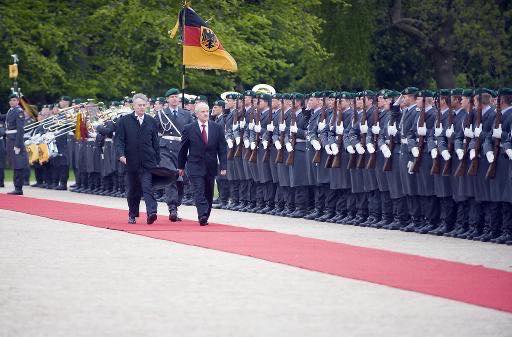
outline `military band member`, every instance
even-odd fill
[[[24,130],[25,116],[24,112],[19,105],[19,97],[15,94],[11,94],[9,97],[9,102],[10,108],[7,113],[5,121],[6,129],[6,145],[7,161],[14,172],[13,181],[15,190],[7,193],[9,194],[23,195],[24,171],[28,165],[28,158],[24,143]]]
[[[218,193],[218,202],[216,206],[214,202],[213,208],[224,208],[228,205],[230,197],[230,181],[228,180],[226,175],[220,175],[220,174],[216,176],[216,181]],[[220,125],[224,131],[227,127],[233,125],[227,123],[232,120],[227,118],[227,117],[224,113],[225,106],[225,102],[222,100],[218,100],[213,103],[211,114],[210,116],[212,121]]]

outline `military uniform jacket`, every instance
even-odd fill
[[[404,197],[405,195],[402,185],[402,179],[401,175],[402,171],[401,165],[403,164],[400,154],[401,148],[401,130],[399,129],[401,126],[400,122],[402,118],[402,111],[399,110],[395,112],[391,111],[387,113],[388,118],[386,123],[381,125],[381,132],[379,136],[378,146],[380,147],[385,144],[391,148],[391,143],[395,143],[391,155],[391,170],[384,172],[387,182],[391,199],[396,199]],[[397,134],[394,136],[390,136],[388,132],[388,127],[390,126],[392,119],[397,129]],[[381,166],[379,161],[377,163],[377,171],[383,170],[384,161]],[[379,154],[383,154],[380,150]]]
[[[430,136],[428,140],[428,146],[430,151],[436,147],[438,151],[438,158],[440,165],[440,173],[434,176],[434,185],[435,193],[437,197],[451,197],[453,193],[452,192],[452,181],[451,177],[442,175],[443,165],[444,167],[444,161],[441,155],[442,150],[447,149],[446,130],[448,126],[449,109],[446,109],[441,112],[440,119],[440,127],[442,128],[442,132],[440,136],[436,137],[434,128],[434,132],[430,133]],[[434,125],[437,126],[437,119]]]
[[[498,202],[506,202],[512,198],[512,197],[506,195],[508,190],[509,192],[512,181],[509,175],[511,163],[511,161],[506,153],[506,151],[511,145],[508,138],[511,132],[512,116],[512,107],[509,107],[502,110],[502,119],[501,117],[502,133],[499,154],[495,159],[496,163],[496,173],[494,179],[489,179],[491,201]],[[494,139],[492,136],[486,138],[486,142],[490,143],[488,146],[494,150]]]
[[[308,154],[308,158],[307,162],[308,166],[308,174],[310,185],[317,185],[317,166],[312,163],[316,151],[311,144],[312,140],[316,140],[320,141],[318,137],[318,124],[324,108],[318,108],[312,111],[307,130],[307,135],[308,143],[306,149]],[[324,149],[320,149],[321,152]],[[327,123],[327,119],[325,122]]]
[[[220,115],[214,120],[210,120],[213,122],[221,126],[222,130],[225,132],[229,125],[228,122],[227,116],[223,114],[221,115]],[[227,176],[218,174],[216,177],[217,180],[226,180],[227,178]],[[227,151],[226,154],[226,163],[227,161]],[[229,166],[227,166],[227,170],[229,170]],[[226,135],[224,132],[224,134],[226,140]]]
[[[3,169],[5,166],[5,162],[6,152],[4,139],[6,130],[5,127],[5,117],[7,116],[0,114],[0,169]]]
[[[399,165],[403,190],[406,195],[416,195],[418,194],[417,190],[416,175],[408,173],[408,162],[413,162],[413,157],[410,151],[407,136],[412,128],[416,128],[415,120],[418,112],[415,103],[404,110],[400,123],[401,136],[400,157],[400,165]]]
[[[304,186],[310,185],[308,171],[308,156],[306,150],[306,145],[307,129],[309,124],[310,112],[300,109],[294,112],[296,115],[296,125],[298,130],[296,136],[297,141],[294,150],[294,160],[293,165],[289,166],[290,184],[291,187]],[[285,143],[291,142],[291,134],[288,126],[287,130]],[[291,115],[290,117],[290,126],[291,124]]]
[[[263,159],[265,150],[262,144],[263,136],[267,131],[266,129],[267,125],[271,119],[271,113],[269,108],[266,108],[264,111],[260,111],[260,119],[261,131],[259,135],[260,139],[257,150],[257,165],[252,167],[254,180],[261,183],[265,183],[273,180],[269,162],[264,162]],[[257,140],[258,135],[253,128],[250,132],[250,142],[252,143]]]
[[[340,156],[340,168],[332,168],[329,170],[330,186],[331,189],[351,189],[351,183],[350,174],[348,168],[349,155],[346,151],[346,145],[342,144],[345,146],[339,148]],[[354,112],[352,108],[349,108],[344,111],[338,113],[342,114],[342,119],[344,130],[341,136],[343,140],[348,139],[348,134],[350,130],[350,127]],[[337,138],[336,129],[335,127],[330,127],[328,134],[328,142],[330,145],[336,143]],[[332,125],[332,119],[329,124]],[[334,116],[334,113],[331,118]]]
[[[9,109],[7,113],[5,122],[6,128],[6,145],[7,161],[13,169],[25,169],[28,165],[28,156],[24,144],[24,126],[25,118],[23,110],[18,106]],[[14,146],[20,149],[19,155],[14,153]]]

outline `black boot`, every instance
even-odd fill
[[[304,217],[304,219],[311,220],[313,220],[317,218],[322,216],[323,215],[323,211],[319,210],[320,209],[316,209],[311,213],[310,213]]]
[[[356,217],[355,214],[352,214],[348,213],[345,217],[340,219],[341,220],[336,221],[337,224],[345,224],[350,225],[354,218]]]
[[[436,229],[437,228],[437,224],[435,222],[431,220],[427,220],[424,226],[416,230],[417,233],[422,234],[426,234]]]
[[[323,215],[315,219],[317,221],[322,222],[326,222],[330,219],[334,218],[336,214],[333,209],[326,209]]]
[[[512,241],[512,230],[506,229],[505,229],[502,234],[502,235],[496,238],[490,240],[491,242],[500,244],[504,244],[508,242],[508,241]]]
[[[305,210],[300,208],[296,208],[296,210],[292,213],[288,215],[289,217],[294,218],[305,218],[305,217],[307,214]]]
[[[450,232],[450,231],[452,228],[452,226],[447,223],[447,222],[443,220],[439,226],[436,229],[429,231],[429,234],[440,236],[444,235],[446,233]]]
[[[414,232],[417,230],[418,230],[424,226],[424,224],[421,219],[420,217],[412,217],[412,218],[408,225],[400,229],[401,231],[408,232]]]

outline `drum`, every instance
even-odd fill
[[[38,145],[39,159],[39,164],[42,165],[48,162],[50,157],[49,155],[49,151],[48,146],[46,143],[41,143],[39,144]]]

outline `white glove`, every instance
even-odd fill
[[[464,151],[462,149],[458,149],[455,151],[459,160],[462,160],[464,155]]]
[[[229,149],[233,148],[233,141],[232,139],[228,139],[226,140],[228,148],[231,148]]]
[[[248,126],[249,130],[253,130],[255,125],[254,122],[249,122]]]
[[[379,134],[381,130],[378,122],[377,124],[372,126],[372,132],[374,135],[378,135]]]
[[[255,150],[256,148],[256,143],[255,142],[251,142],[250,144],[250,148],[251,150]]]
[[[329,145],[326,145],[324,148],[326,152],[328,155],[332,155],[333,153]]]
[[[413,163],[412,161],[408,161],[407,165],[407,169],[409,174],[414,174],[414,172],[412,172]]]
[[[235,139],[235,142],[238,146],[240,143],[241,139],[238,135]]]
[[[492,136],[492,137],[497,139],[501,139],[502,133],[502,128],[501,123],[498,127],[498,128],[493,129]]]
[[[435,131],[434,133],[435,137],[439,137],[442,133],[443,129],[442,127],[436,128],[438,127],[435,127]]]
[[[323,129],[324,129],[326,125],[325,121],[321,121],[323,122],[319,122],[318,125],[318,129],[319,131],[323,131]]]
[[[365,124],[361,124],[360,127],[360,132],[364,134],[366,134],[368,131],[368,126],[366,122]]]
[[[505,151],[511,161],[512,159],[512,149],[508,149]]]
[[[426,136],[427,130],[426,126],[419,127],[418,125],[417,130],[417,134],[420,136]]]
[[[390,158],[391,156],[391,152],[388,146],[386,145],[388,144],[384,144],[382,145],[381,145],[380,149],[383,154],[385,158]]]
[[[438,153],[437,148],[436,150],[435,148],[431,150],[431,157],[434,159],[436,159],[438,155]]]
[[[321,145],[319,141],[317,140],[313,140],[312,139],[311,144],[316,151],[319,151],[321,149]]]
[[[469,128],[465,128],[464,131],[464,136],[467,138],[474,138],[474,134],[472,129],[472,125],[470,125]]]
[[[261,126],[261,124],[259,123],[254,126],[254,130],[256,133],[260,133],[262,129]]]
[[[244,139],[243,143],[244,141],[244,146],[245,148],[249,148],[250,145],[250,141],[248,139]]]
[[[446,132],[446,136],[447,138],[451,138],[454,132],[454,126],[453,124],[448,128],[447,128]]]
[[[350,154],[354,154],[355,152],[355,151],[352,145],[347,146],[347,150],[346,148],[347,152],[349,152]]]
[[[479,125],[479,126],[474,129],[474,133],[475,137],[478,137],[476,138],[480,137],[480,135],[482,131],[482,124]]]
[[[296,133],[298,132],[298,128],[296,124],[295,125],[291,125],[290,128],[290,132],[292,133]]]
[[[286,148],[286,149],[288,152],[292,152],[293,150],[292,144],[288,142],[288,143],[285,144]]]
[[[234,123],[232,126],[232,130],[235,131],[239,128],[239,123],[237,122],[238,123]]]
[[[14,147],[14,151],[17,156],[20,152],[21,150],[21,149],[17,147]]]
[[[267,149],[268,145],[268,141],[267,140],[263,140],[262,143],[264,149]]]
[[[240,128],[245,128],[246,122],[244,118],[243,120],[239,121],[239,124]]]
[[[495,159],[493,151],[489,151],[486,153],[486,157],[489,163],[493,163]]]
[[[470,156],[470,160],[473,160],[476,156],[476,151],[473,149],[471,149],[469,154]]]
[[[280,132],[284,132],[286,129],[286,123],[282,123],[280,124],[279,125],[279,130]]]
[[[340,125],[336,125],[336,131],[335,131],[337,135],[342,135],[344,131],[344,127],[342,123]]]
[[[339,149],[337,144],[335,143],[334,143],[330,145],[331,150],[333,155],[337,155],[339,153]]]
[[[24,145],[27,146],[28,146],[33,143],[33,140],[32,139],[28,139],[24,141]]]
[[[419,156],[419,148],[417,147],[413,147],[411,150],[411,152],[414,158],[420,157]]]
[[[441,153],[441,155],[445,161],[449,161],[451,158],[451,156],[448,150],[443,150]]]
[[[280,141],[275,141],[274,145],[277,150],[281,150],[282,149],[282,145]]]
[[[274,130],[275,128],[273,123],[269,123],[267,126],[267,131],[270,132],[274,132]]]
[[[394,136],[396,135],[398,131],[396,125],[396,123],[392,123],[394,124],[388,126],[388,133],[390,136]]]
[[[365,150],[363,146],[359,143],[357,143],[355,147],[355,148],[357,152],[357,153],[361,155],[365,153]]]
[[[371,154],[375,153],[375,148],[373,144],[372,143],[368,143],[366,147],[369,153]]]

